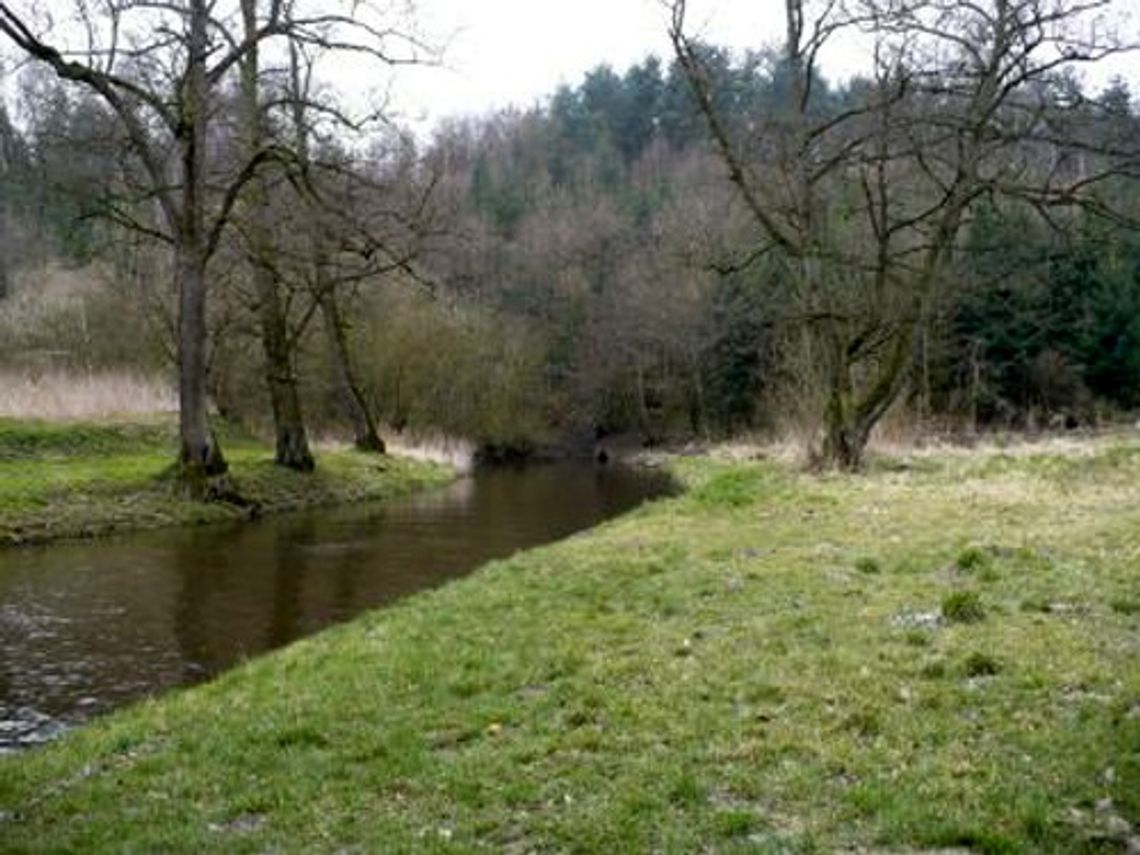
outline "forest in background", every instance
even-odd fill
[[[291,157],[260,159],[258,176],[230,200],[224,179],[207,185],[208,206],[233,213],[208,262],[207,391],[219,412],[277,435],[281,462],[305,469],[305,455],[281,453],[282,385],[296,387],[296,422],[325,433],[350,432],[366,446],[377,427],[467,436],[494,452],[525,451],[550,443],[588,450],[597,439],[624,434],[646,443],[760,431],[798,434],[821,448],[835,407],[859,410],[858,388],[878,389],[884,366],[901,362],[865,433],[888,415],[920,430],[1034,429],[1096,425],[1129,414],[1140,404],[1140,242],[1135,195],[1140,118],[1126,80],[1087,92],[1073,74],[1041,64],[979,125],[916,141],[915,127],[939,128],[939,97],[952,104],[955,76],[974,81],[942,57],[937,87],[886,62],[881,76],[830,84],[805,60],[813,38],[743,55],[687,41],[677,32],[678,58],[650,58],[620,73],[604,65],[534,107],[444,124],[425,142],[390,124],[350,140],[302,94],[300,61],[262,97],[237,81],[217,88],[207,140],[216,176],[238,173],[271,147],[252,140],[243,96],[263,99],[258,133]],[[0,115],[0,216],[4,267],[0,275],[0,359],[19,372],[125,372],[172,375],[179,352],[179,304],[156,200],[123,124],[99,94],[33,66],[20,75],[17,107]],[[999,166],[954,197],[953,233],[924,298],[911,301],[908,260],[864,277],[856,256],[889,209],[874,194],[887,187],[923,213],[898,215],[917,234],[890,251],[914,256],[938,229],[919,220],[954,170],[945,151],[966,134]],[[887,129],[878,136],[864,127],[813,153],[828,171],[806,182],[827,225],[807,227],[797,198],[785,217],[807,242],[767,240],[747,193],[750,180],[777,196],[794,183],[776,168],[787,156],[771,139],[821,140],[856,117]],[[859,272],[848,279],[833,276],[806,301],[788,285],[813,264]],[[50,287],[53,268],[82,268],[90,274],[86,287]],[[750,178],[730,181],[733,165],[746,167]]]

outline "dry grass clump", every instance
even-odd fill
[[[936,463],[946,468],[997,457],[1009,460],[1035,458],[1047,458],[1073,461],[1094,458],[1119,444],[1140,438],[1140,423],[1132,427],[1123,425],[1094,432],[1049,433],[1035,434],[1015,431],[978,434],[924,434],[920,431],[877,430],[868,444],[866,462],[889,461],[902,465]],[[820,436],[810,432],[790,429],[781,433],[743,435],[701,449],[715,459],[733,462],[767,460],[802,467],[811,457],[811,449],[819,446]]]
[[[420,461],[438,463],[448,466],[461,473],[469,472],[474,466],[476,447],[470,440],[438,434],[411,435],[407,434],[387,434],[383,438],[389,452],[398,456]]]
[[[101,419],[176,411],[177,399],[173,385],[161,378],[124,372],[77,373],[60,370],[0,372],[0,417],[53,420]]]

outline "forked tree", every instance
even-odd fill
[[[1097,62],[1124,47],[1106,35],[1101,16],[1112,0],[984,0],[965,4],[948,0],[785,0],[786,35],[773,70],[787,85],[783,105],[770,115],[743,123],[717,109],[716,82],[705,63],[703,46],[686,31],[686,0],[673,0],[670,35],[719,155],[760,236],[754,258],[773,253],[782,267],[790,318],[803,332],[802,371],[818,371],[822,388],[822,461],[844,469],[859,469],[872,430],[904,390],[922,332],[946,284],[972,212],[980,199],[1009,198],[1048,216],[1061,209],[1081,205],[1102,206],[1098,187],[1136,161],[1138,146],[1105,146],[1087,132],[1089,104],[1062,85],[1072,67]],[[820,56],[836,39],[859,35],[873,46],[874,63],[868,76],[849,88],[846,104],[821,106],[814,97]]]

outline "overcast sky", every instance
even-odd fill
[[[528,108],[551,94],[562,83],[577,85],[587,71],[605,62],[620,72],[651,54],[670,59],[665,0],[376,0],[397,7],[411,6],[426,40],[445,47],[442,67],[406,67],[387,83],[389,95],[401,119],[426,134],[437,121],[448,116],[478,114],[510,105]],[[779,42],[784,27],[783,0],[689,0],[688,31],[712,43],[742,50]],[[321,72],[328,82],[368,100],[385,86],[377,84],[377,70],[354,56],[341,57]],[[820,58],[823,73],[834,82],[865,68],[866,45],[837,37]],[[1115,74],[1123,75],[1136,95],[1140,93],[1140,52],[1118,57],[1088,79],[1097,88]],[[1114,0],[1121,35],[1140,43],[1140,0]],[[76,0],[21,0],[24,9],[74,10]]]
[[[652,53],[666,59],[672,56],[667,32],[668,14],[661,0],[416,0],[417,16],[426,32],[443,36],[447,45],[442,68],[416,68],[399,73],[393,93],[402,112],[427,124],[449,115],[483,112],[508,105],[529,107],[564,83],[577,84],[588,70],[606,62],[620,73]],[[778,40],[783,29],[782,0],[690,0],[689,28],[711,42],[742,49]],[[827,63],[841,73],[850,73],[858,64],[857,50],[834,50]]]
[[[666,32],[667,17],[662,0],[415,0],[417,15],[426,32],[448,39],[444,69],[404,69],[395,81],[393,95],[402,113],[422,129],[444,116],[485,111],[511,104],[528,107],[563,83],[577,84],[586,71],[605,61],[619,72],[653,52],[666,59],[672,55]],[[756,47],[780,40],[784,25],[781,0],[690,0],[689,25],[708,41],[737,48]],[[832,79],[847,77],[863,66],[865,47],[849,42],[837,42],[821,60],[825,75]],[[1117,59],[1094,85],[1116,72],[1129,79],[1134,92],[1140,92],[1140,54]],[[1136,13],[1123,28],[1135,38],[1140,32]],[[1116,0],[1120,10],[1140,9],[1140,0]]]
[[[604,62],[621,71],[652,53],[664,58],[672,56],[667,34],[667,13],[661,0],[416,0],[417,16],[426,31],[446,38],[445,68],[404,70],[397,78],[394,94],[401,108],[412,117],[423,116],[428,124],[442,116],[480,112],[510,104],[527,107],[555,90],[560,83],[577,84],[585,72]],[[780,0],[691,0],[690,27],[714,43],[736,47],[756,47],[779,38],[783,25]]]

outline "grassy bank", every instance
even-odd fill
[[[948,846],[990,852],[1127,851],[1140,819],[1140,444],[1118,444],[1053,453],[930,457],[851,477],[812,478],[773,463],[687,460],[677,464],[690,491],[551,547],[531,551],[240,668],[209,685],[138,706],[34,753],[0,760],[0,848],[9,851],[467,851],[909,851]]]
[[[243,519],[250,511],[229,505],[195,503],[178,498],[170,480],[170,465],[177,440],[174,425],[169,417],[126,423],[44,422],[0,419],[0,546],[106,534],[114,531]],[[318,471],[311,475],[296,474],[273,465],[271,448],[234,429],[222,427],[222,441],[237,490],[264,513],[308,507],[399,496],[452,477],[446,468],[394,458],[378,458],[345,450],[320,454]]]

